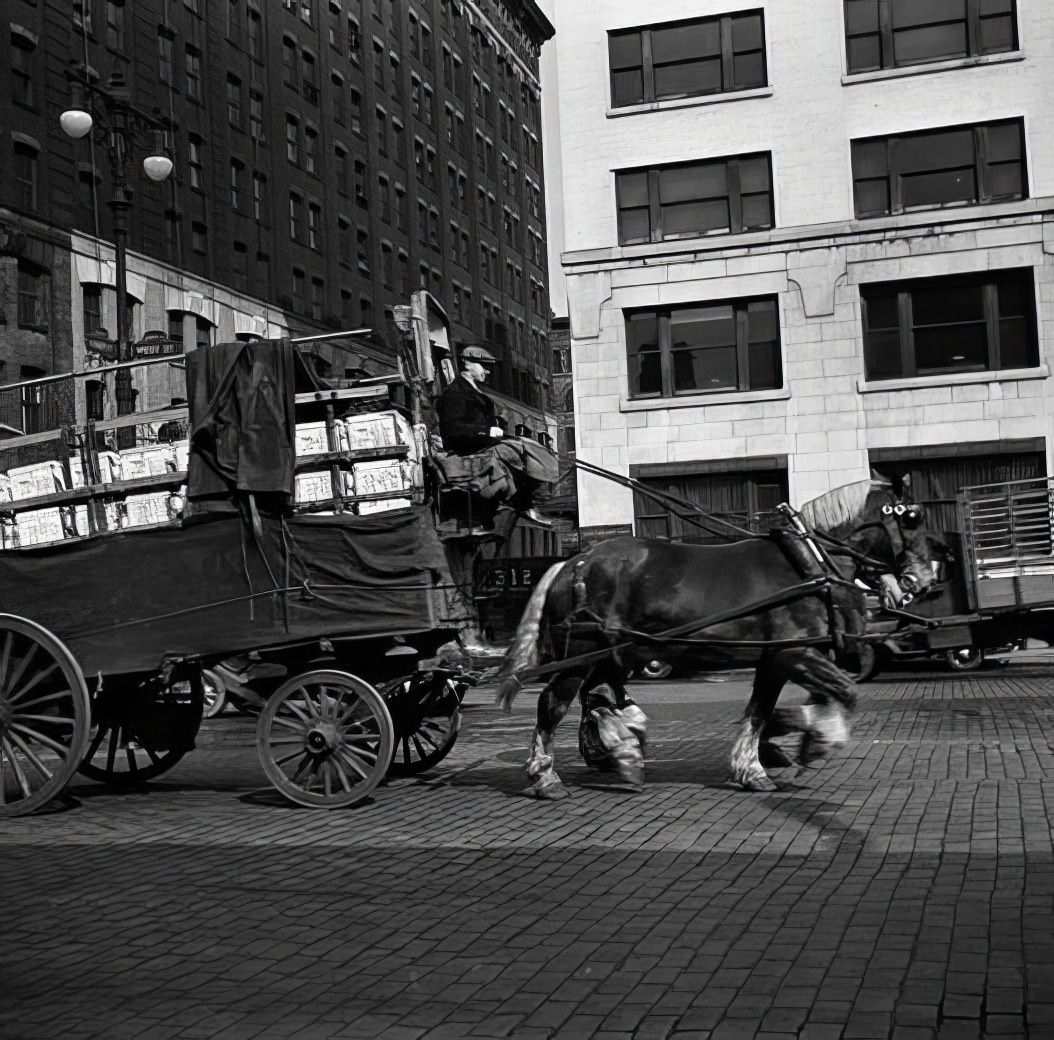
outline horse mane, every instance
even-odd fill
[[[809,526],[831,535],[844,534],[843,529],[851,527],[863,510],[869,495],[874,491],[889,490],[893,487],[886,481],[875,479],[865,479],[838,487],[805,503],[800,510],[802,517]]]

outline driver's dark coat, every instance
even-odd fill
[[[473,453],[500,442],[500,438],[490,437],[490,428],[497,425],[496,409],[491,399],[470,383],[463,375],[459,375],[441,394],[437,402],[440,435],[445,450],[460,453]]]

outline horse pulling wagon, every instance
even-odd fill
[[[294,380],[304,360],[292,341],[261,341],[204,348],[186,356],[190,442],[182,449],[159,438],[153,418],[178,425],[187,413],[138,413],[58,435],[18,437],[0,444],[0,449],[61,458],[8,469],[0,485],[0,736],[0,816],[32,813],[60,795],[76,772],[113,784],[138,784],[163,774],[194,746],[204,703],[203,670],[237,655],[286,675],[258,717],[257,746],[264,772],[281,794],[302,805],[333,808],[362,801],[390,771],[403,775],[432,766],[449,751],[458,734],[461,681],[449,668],[406,675],[408,662],[429,657],[472,624],[471,599],[451,577],[450,559],[460,566],[473,550],[472,541],[443,544],[423,489],[431,444],[424,418],[446,355],[445,318],[425,298],[414,315],[426,328],[406,336],[396,373],[334,387],[320,385],[296,394]],[[155,433],[148,446],[135,445],[135,429]],[[157,471],[121,471],[146,459]]]

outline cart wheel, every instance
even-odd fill
[[[456,743],[461,721],[460,704],[456,685],[450,678],[443,681],[439,690],[434,690],[434,680],[429,674],[421,677],[409,677],[399,680],[385,692],[384,698],[393,720],[396,734],[394,752],[387,774],[396,777],[411,776],[425,771],[444,759]]]
[[[215,672],[206,668],[202,672],[203,694],[204,698],[203,719],[210,719],[221,715],[227,703],[226,688],[220,676]]]
[[[204,698],[204,685],[198,672],[192,671],[188,677],[174,679],[165,686],[157,676],[129,686],[105,686],[94,700],[94,726],[85,756],[79,767],[82,774],[96,781],[120,787],[136,786],[154,779],[173,768],[192,748],[202,717]]]
[[[639,677],[644,680],[651,681],[659,681],[667,678],[673,673],[673,665],[659,658],[654,658],[647,661],[641,668],[639,672]]]
[[[384,777],[392,756],[395,728],[381,695],[364,680],[342,671],[318,670],[293,677],[275,691],[260,714],[257,727],[257,748],[263,768],[272,784],[287,798],[303,806],[332,809],[353,805],[363,800]]]
[[[0,615],[0,818],[31,813],[59,794],[75,773],[88,741],[90,708],[86,683],[78,664],[64,644],[39,625],[12,615]]]
[[[978,669],[984,661],[983,651],[975,647],[968,646],[946,652],[945,659],[949,667],[955,671],[972,671]]]

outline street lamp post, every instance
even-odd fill
[[[105,88],[93,83],[86,76],[82,82],[71,78],[71,107],[60,115],[60,127],[70,138],[79,139],[90,133],[94,124],[90,109],[94,101],[97,111],[104,115],[109,137],[108,148],[113,196],[108,203],[113,213],[117,343],[117,362],[132,361],[127,308],[127,279],[126,256],[128,232],[128,212],[131,207],[127,184],[129,162],[137,142],[152,132],[154,146],[143,160],[143,172],[153,182],[163,182],[173,170],[172,160],[164,154],[162,132],[171,128],[171,122],[164,117],[148,114],[131,103],[129,90],[120,72],[113,72]],[[130,369],[122,368],[115,373],[115,394],[118,416],[135,413],[137,392],[134,388]],[[118,444],[122,447],[134,445],[135,435],[132,429],[118,431]]]

